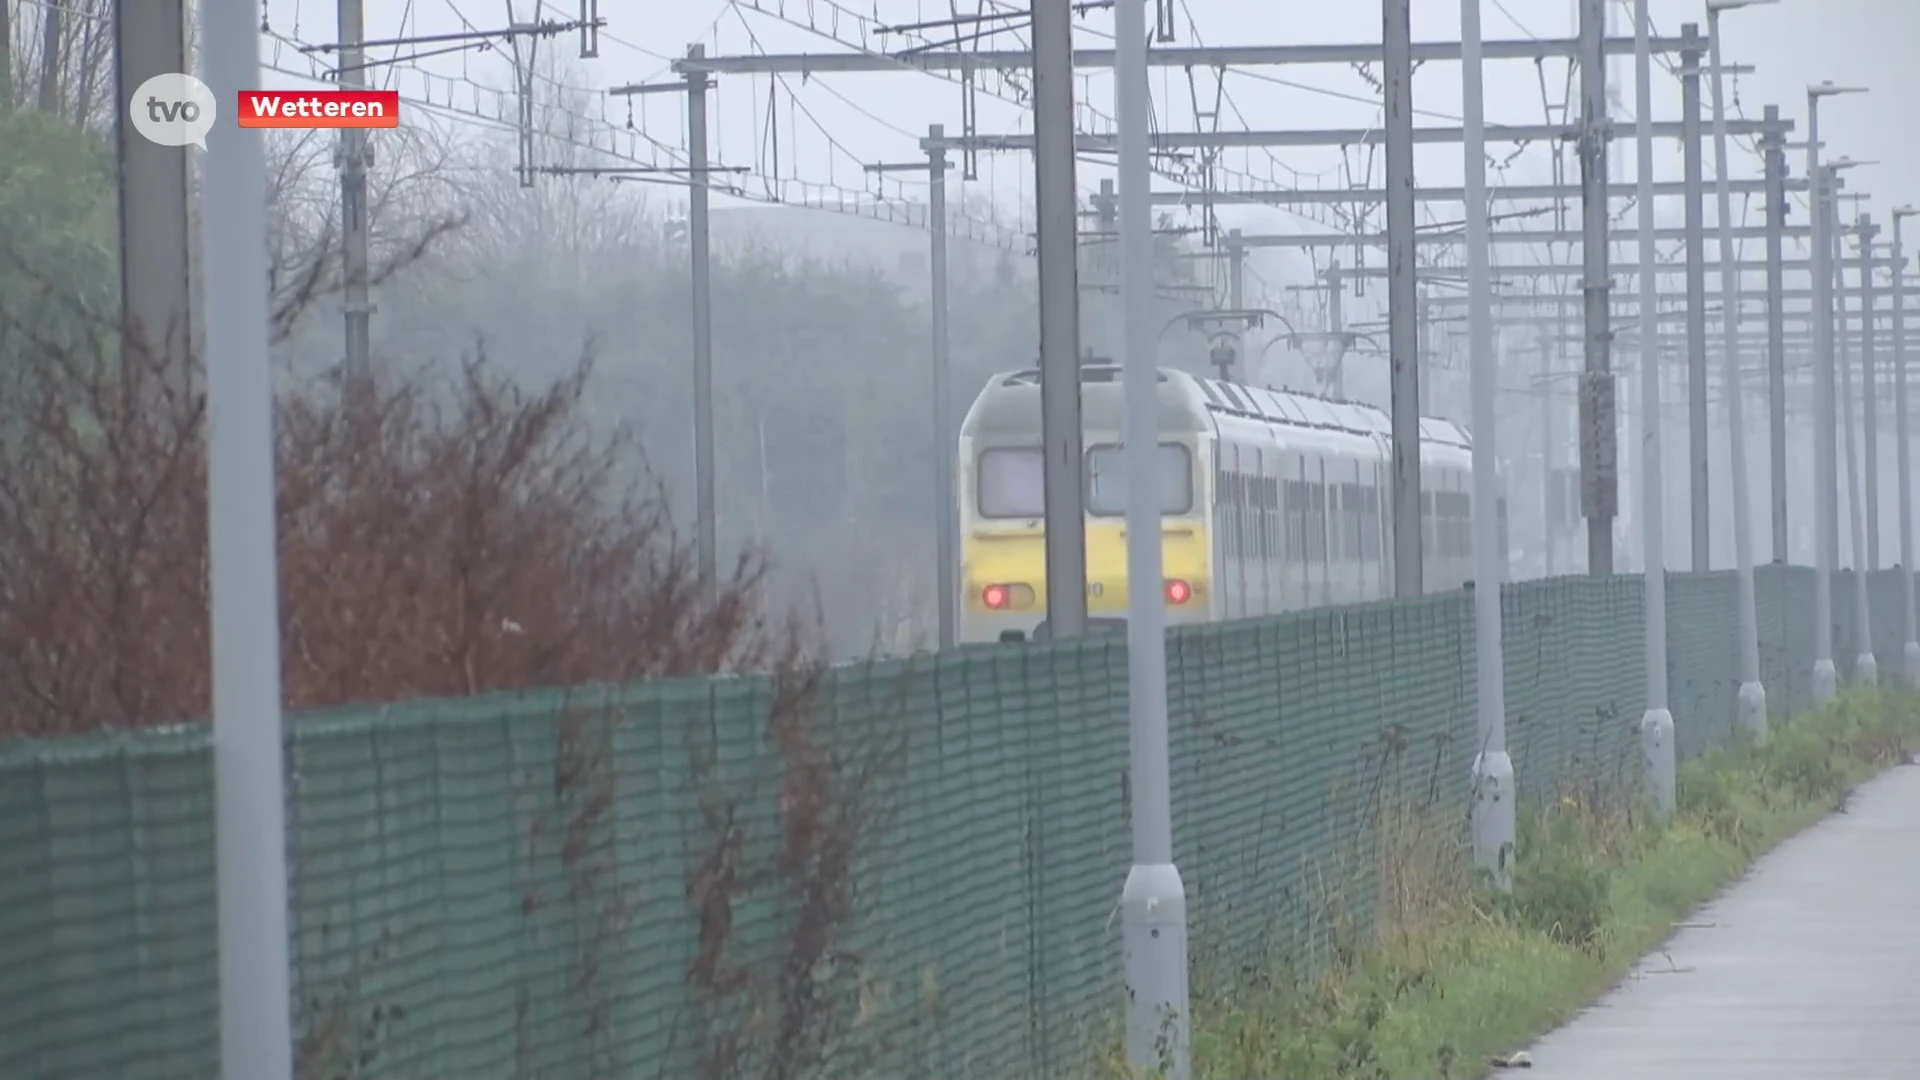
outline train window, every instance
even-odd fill
[[[1230,477],[1233,511],[1232,535],[1234,540],[1234,550],[1240,559],[1245,560],[1247,553],[1247,546],[1245,540],[1245,520],[1246,516],[1244,476],[1236,471]]]
[[[1263,484],[1268,510],[1266,525],[1269,533],[1271,560],[1278,561],[1284,557],[1281,511],[1278,480],[1264,477]]]
[[[1327,489],[1323,484],[1308,482],[1307,487],[1308,522],[1307,529],[1307,557],[1311,560],[1325,562],[1328,557]]]
[[[980,452],[977,471],[977,505],[980,515],[989,518],[1034,518],[1044,516],[1043,456],[1038,448],[991,448]]]
[[[1371,561],[1377,562],[1382,559],[1382,539],[1383,517],[1381,510],[1379,488],[1370,486],[1366,489],[1368,497],[1364,538],[1365,557]]]
[[[1297,557],[1304,551],[1304,527],[1303,523],[1304,499],[1301,491],[1302,483],[1296,480],[1288,480],[1283,483],[1284,547],[1290,557]]]
[[[1346,512],[1346,551],[1343,556],[1352,559],[1366,559],[1365,536],[1367,529],[1365,514],[1366,501],[1360,484],[1340,484],[1340,501]]]
[[[1250,543],[1254,556],[1263,563],[1270,557],[1270,547],[1267,537],[1268,531],[1266,521],[1267,515],[1264,484],[1258,475],[1249,475],[1247,482],[1251,509],[1249,515]]]
[[[1333,519],[1333,535],[1330,541],[1330,555],[1337,560],[1345,560],[1348,556],[1348,533],[1347,510],[1348,502],[1346,492],[1346,484],[1328,486],[1330,513]]]
[[[1240,474],[1239,481],[1242,497],[1242,512],[1241,516],[1243,544],[1246,557],[1250,560],[1256,559],[1259,555],[1260,546],[1258,542],[1257,531],[1258,506],[1252,478],[1247,474]]]
[[[1370,541],[1373,512],[1373,491],[1370,487],[1356,484],[1355,492],[1359,499],[1359,504],[1356,508],[1356,540],[1357,546],[1356,557],[1363,561],[1373,558],[1373,546]]]
[[[1455,558],[1464,558],[1471,554],[1470,500],[1465,494],[1454,492],[1441,492],[1436,497],[1436,502],[1439,507],[1438,517],[1442,532],[1440,543],[1440,555]]]
[[[1088,509],[1094,516],[1122,516],[1126,510],[1127,478],[1122,447],[1102,444],[1087,451]],[[1174,443],[1162,443],[1156,456],[1162,515],[1179,515],[1189,513],[1193,504],[1192,459],[1187,447]]]
[[[1333,488],[1325,484],[1319,484],[1315,486],[1315,505],[1318,512],[1317,528],[1319,543],[1318,557],[1323,560],[1332,558],[1332,516]]]
[[[1368,484],[1354,484],[1354,490],[1359,493],[1359,558],[1364,559],[1376,559],[1380,556],[1379,515],[1374,501],[1378,494]]]

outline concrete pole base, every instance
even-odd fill
[[[1742,731],[1757,744],[1764,744],[1768,735],[1768,719],[1766,694],[1763,684],[1758,681],[1744,682],[1739,688],[1737,698],[1737,718],[1738,730]]]
[[[1128,1061],[1134,1068],[1167,1080],[1190,1080],[1190,1027],[1187,913],[1183,881],[1173,864],[1134,864],[1129,871],[1120,900],[1124,968],[1128,1001],[1125,1040]]]
[[[1815,662],[1812,674],[1812,700],[1815,708],[1824,708],[1832,704],[1837,698],[1838,686],[1837,669],[1832,659],[1820,659]]]
[[[1903,649],[1904,665],[1904,672],[1909,686],[1920,687],[1920,641],[1910,641],[1905,642]]]
[[[1516,840],[1515,777],[1510,755],[1504,751],[1477,755],[1472,770],[1471,835],[1475,867],[1489,874],[1496,888],[1506,892],[1511,889]]]
[[[1861,654],[1857,659],[1854,675],[1854,681],[1861,685],[1870,687],[1877,685],[1877,662],[1875,657],[1871,652]]]
[[[1674,740],[1674,721],[1669,709],[1649,709],[1642,717],[1640,728],[1641,747],[1646,771],[1647,792],[1654,811],[1661,821],[1669,819],[1675,810],[1677,793],[1677,773]]]

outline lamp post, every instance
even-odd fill
[[[1902,206],[1891,212],[1893,353],[1895,373],[1898,504],[1899,511],[1904,624],[1903,673],[1909,685],[1920,685],[1920,637],[1916,628],[1916,602],[1914,585],[1911,468],[1908,414],[1908,376],[1906,364],[1904,319],[1905,279],[1901,223],[1905,218],[1920,215],[1920,207]]]
[[[1730,166],[1719,17],[1724,11],[1770,3],[1775,0],[1707,0],[1707,11],[1716,165],[1716,202],[1721,259],[1723,380],[1730,450],[1733,533],[1738,583],[1738,624],[1741,679],[1737,694],[1737,719],[1740,729],[1756,739],[1764,739],[1767,729],[1766,693],[1761,681],[1750,516],[1743,398],[1738,357],[1738,282],[1736,245],[1733,236]]]
[[[1827,80],[1807,88],[1808,117],[1807,150],[1812,211],[1810,215],[1813,282],[1816,438],[1815,454],[1816,530],[1815,652],[1812,690],[1815,707],[1825,707],[1837,697],[1838,681],[1833,655],[1832,612],[1832,578],[1837,559],[1837,486],[1832,279],[1825,194],[1820,178],[1818,110],[1821,99],[1843,94],[1864,93],[1866,88],[1837,85]]]

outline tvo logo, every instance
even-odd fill
[[[139,86],[128,103],[128,118],[141,136],[159,145],[171,147],[194,145],[206,150],[205,137],[217,118],[217,103],[209,87],[195,77],[179,73],[165,73],[148,79]]]

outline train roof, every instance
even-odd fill
[[[1257,387],[1161,367],[1158,371],[1158,382],[1179,386],[1208,410],[1274,423],[1367,436],[1392,437],[1391,418],[1385,411],[1365,403],[1332,399],[1268,387]],[[1422,442],[1471,449],[1471,436],[1463,427],[1440,417],[1422,417],[1419,424]],[[1038,367],[997,374],[989,382],[985,392],[1038,385],[1040,373]],[[1081,367],[1082,383],[1117,383],[1123,381],[1120,367],[1112,364],[1086,364]]]

